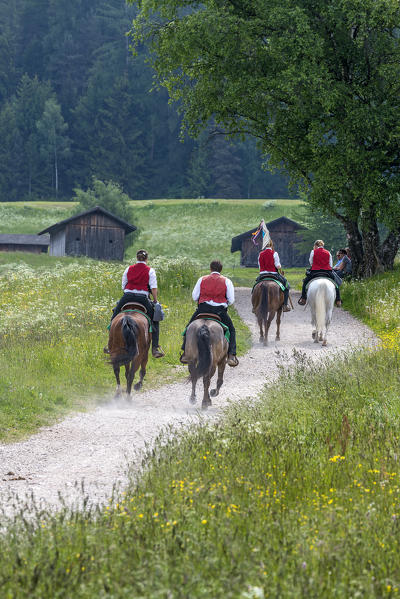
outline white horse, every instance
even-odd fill
[[[312,335],[315,343],[321,340],[323,346],[327,346],[327,333],[329,325],[331,321],[336,292],[334,283],[331,279],[321,277],[311,280],[307,293],[307,302],[310,306],[311,312],[311,323],[314,328]]]

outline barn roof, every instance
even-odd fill
[[[110,212],[99,206],[98,206],[73,216],[59,222],[41,231],[38,235],[41,235],[45,233],[54,233],[63,228],[68,224],[82,217],[83,216],[98,212],[108,217],[118,223],[124,229],[127,234],[136,230],[137,227],[128,223]]]
[[[298,230],[306,228],[295,221],[284,216],[283,216],[276,219],[266,223],[268,230],[272,232],[277,229],[280,225],[285,224],[292,226],[293,230]],[[231,253],[241,250],[242,241],[250,236],[256,231],[258,227],[252,229],[243,233],[232,238],[231,247]]]
[[[50,242],[50,238],[49,235],[42,236],[38,235],[18,234],[0,234],[0,244],[21,245],[28,245],[49,246]]]

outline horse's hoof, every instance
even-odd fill
[[[209,401],[203,401],[202,404],[202,409],[205,410],[212,405],[211,400],[207,400]]]
[[[132,399],[131,393],[127,393],[126,395],[126,399],[127,401],[131,401]]]
[[[196,397],[194,396],[190,396],[189,400],[190,402],[190,404],[194,405],[196,402]]]
[[[318,344],[318,338],[316,335],[314,338],[314,343]]]
[[[134,389],[135,391],[139,391],[141,389],[142,385],[143,384],[139,382],[134,385]]]
[[[316,333],[314,330],[312,333],[312,339],[315,339],[316,335]]]
[[[264,339],[263,343],[264,347],[268,346],[268,340],[266,339]]]
[[[263,342],[264,341],[264,337],[262,336],[260,336],[259,339],[260,342]]]
[[[214,389],[210,390],[210,396],[212,397],[216,397],[218,395],[219,391],[217,389]]]
[[[278,341],[280,341],[280,336],[276,336],[275,340]]]
[[[328,346],[327,345],[327,340],[325,340],[327,339],[323,340],[322,345],[324,347]]]

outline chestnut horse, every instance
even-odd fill
[[[205,409],[211,405],[211,397],[217,396],[223,383],[223,377],[227,359],[228,351],[228,342],[225,337],[223,328],[217,321],[204,318],[198,318],[189,324],[186,333],[185,355],[188,359],[189,379],[192,383],[192,390],[190,401],[193,405],[196,401],[196,396],[195,392],[196,388],[197,380],[202,377],[204,390],[202,404],[202,408]],[[216,387],[209,392],[211,380],[218,368]]]
[[[127,384],[126,392],[128,400],[131,396],[132,385],[135,373],[140,365],[140,377],[138,383],[133,387],[136,391],[140,390],[146,373],[146,368],[151,339],[148,320],[144,313],[137,311],[123,312],[122,310],[112,321],[109,333],[108,349],[117,384],[115,396],[117,398],[121,395],[120,374],[120,367],[125,365],[125,373]]]
[[[252,294],[253,313],[256,315],[260,329],[260,340],[265,346],[268,345],[268,333],[271,323],[276,316],[277,327],[276,334],[276,340],[280,340],[280,325],[284,299],[284,295],[279,285],[271,280],[265,280],[259,282],[254,288]]]

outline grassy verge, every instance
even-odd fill
[[[298,354],[296,371],[283,372],[279,383],[254,404],[232,408],[224,421],[215,426],[201,426],[165,444],[163,438],[149,459],[142,480],[104,509],[74,513],[67,512],[50,517],[40,512],[29,524],[19,518],[2,540],[0,552],[0,584],[5,597],[144,597],[203,598],[296,597],[334,598],[398,596],[400,585],[399,547],[399,521],[400,466],[398,462],[400,414],[400,356],[389,348],[371,352],[359,352],[316,367],[310,365]]]
[[[375,276],[365,281],[357,281],[346,283],[343,288],[343,296],[346,308],[354,315],[362,320],[379,334],[387,335],[388,333],[399,334],[400,316],[400,297],[399,293],[400,277],[400,266],[398,263],[394,270],[380,275]]]
[[[113,372],[102,351],[108,336],[107,328],[112,308],[121,295],[120,282],[125,265],[80,259],[55,259],[50,256],[7,254],[8,264],[0,254],[0,370],[2,374],[0,382],[0,440],[10,440],[24,436],[53,421],[71,409],[80,408],[93,404],[94,398],[111,393],[115,383]],[[190,294],[199,273],[198,266],[185,259],[176,261],[160,258],[156,264],[161,298],[167,317],[161,324],[160,342],[167,355],[163,360],[151,360],[145,382],[146,389],[184,376],[187,370],[178,364],[182,332],[194,309]],[[240,354],[246,351],[250,344],[248,330],[233,311],[233,318],[238,331],[238,349]]]

